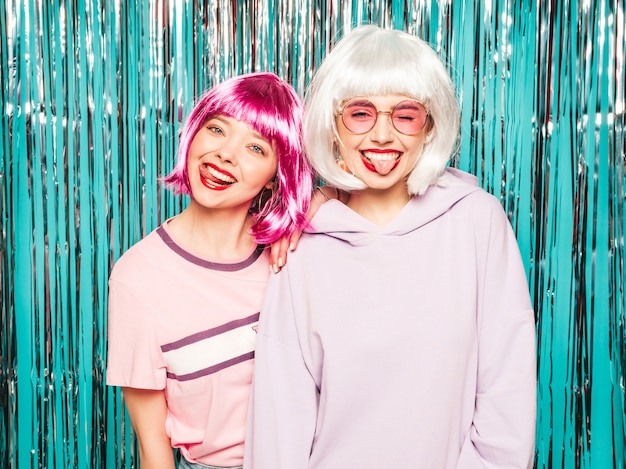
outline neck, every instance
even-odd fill
[[[399,185],[398,187],[385,190],[379,190],[370,188],[360,191],[353,191],[347,205],[356,212],[366,219],[379,226],[385,226],[395,218],[398,213],[402,210],[411,198],[407,192],[405,185]]]
[[[248,213],[247,209],[228,210],[212,209],[206,209],[192,200],[185,210],[169,222],[168,227],[175,239],[186,249],[200,257],[223,260],[237,260],[241,259],[250,253],[256,244],[253,238],[248,232],[252,224],[252,218]]]

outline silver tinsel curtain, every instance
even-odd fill
[[[7,468],[92,468],[137,467],[136,443],[118,390],[105,387],[107,280],[113,262],[133,244],[186,203],[160,187],[156,179],[172,169],[180,124],[201,92],[234,73],[273,70],[303,92],[317,65],[339,37],[355,25],[370,22],[409,31],[429,41],[443,58],[457,86],[463,116],[460,152],[451,164],[476,174],[484,187],[501,199],[517,234],[536,310],[539,367],[536,468],[623,468],[626,463],[625,367],[626,357],[624,245],[626,192],[625,77],[625,31],[624,0],[347,1],[335,0],[1,0],[0,5],[0,302],[0,466]]]

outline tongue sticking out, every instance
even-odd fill
[[[398,160],[394,159],[390,160],[370,159],[371,163],[374,167],[377,173],[382,175],[386,175],[394,169],[398,162]]]
[[[231,181],[227,181],[222,178],[218,178],[215,174],[212,174],[211,170],[207,167],[201,166],[199,171],[202,178],[206,181],[211,185],[216,186],[227,186],[233,183]]]

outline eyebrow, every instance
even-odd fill
[[[415,100],[408,100],[408,99],[400,102],[394,106],[394,109],[398,109],[415,108],[419,109],[421,108],[425,109],[425,106]]]
[[[348,103],[351,106],[364,106],[375,107],[375,106],[370,100],[364,99],[355,99]]]
[[[230,122],[223,116],[221,115],[217,115],[208,119],[206,122],[209,122],[213,120],[217,120],[221,122],[226,125],[230,126]],[[255,130],[251,128],[253,136],[253,137],[264,141],[271,145],[270,141]],[[229,118],[232,119],[236,121],[241,122],[249,126],[250,127],[248,124],[233,117]]]
[[[220,115],[216,115],[211,117],[206,121],[208,122],[212,120],[217,120],[226,124],[228,124],[228,121],[221,116]]]

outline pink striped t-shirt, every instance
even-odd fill
[[[108,385],[148,389],[165,389],[168,406],[166,429],[173,447],[178,447],[188,460],[216,466],[240,466],[243,460],[243,445],[259,312],[269,273],[269,254],[260,247],[238,262],[224,263],[202,259],[184,250],[171,237],[164,224],[127,251],[115,265],[109,280],[108,355],[106,380]]]

